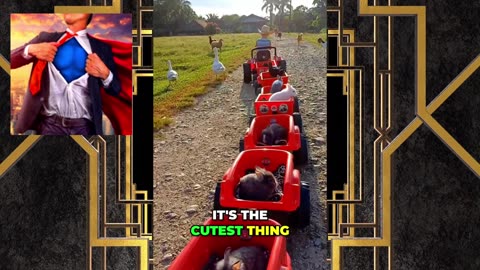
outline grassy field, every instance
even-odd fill
[[[323,29],[319,34],[309,33],[303,33],[303,40],[308,42],[318,47],[322,47],[322,45],[317,42],[318,38],[320,37],[325,41],[327,41],[327,34],[326,29]],[[299,33],[286,33],[288,36],[296,39]]]
[[[204,93],[211,87],[221,83],[227,75],[227,73],[221,76],[216,79],[212,69],[214,55],[209,44],[208,36],[175,36],[154,38],[154,129],[157,130],[171,123],[173,115],[181,109],[193,105],[195,97]],[[255,32],[251,34],[219,34],[212,37],[217,40],[223,39],[224,44],[219,56],[220,60],[226,68],[228,73],[232,72],[246,60],[249,58],[250,51],[259,37]],[[178,80],[169,87],[169,83],[166,76],[168,69],[167,60],[171,60],[173,69],[178,72]]]

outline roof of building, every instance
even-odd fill
[[[262,17],[252,14],[249,15],[245,17],[241,18],[241,23],[264,23],[268,21],[268,20]]]

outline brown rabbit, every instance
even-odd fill
[[[282,196],[283,194],[278,190],[280,190],[278,182],[274,175],[270,172],[260,167],[256,167],[255,173],[251,173],[246,175],[241,178],[239,183],[237,186],[238,198],[246,200],[267,201],[272,199],[279,195]]]

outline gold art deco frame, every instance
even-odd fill
[[[327,7],[327,12],[333,12],[338,14],[338,29],[328,29],[328,35],[338,36],[337,52],[341,53],[343,48],[347,48],[351,58],[356,47],[371,47],[373,51],[373,68],[374,130],[379,134],[374,143],[374,172],[373,183],[374,192],[373,209],[373,223],[354,223],[355,204],[363,203],[362,183],[358,185],[360,199],[354,199],[355,189],[352,173],[355,166],[351,164],[352,155],[348,154],[349,164],[348,180],[343,191],[333,191],[334,197],[328,203],[332,210],[339,218],[334,217],[334,227],[328,237],[331,242],[331,262],[333,270],[338,270],[342,269],[343,248],[372,247],[374,252],[373,269],[379,269],[379,248],[388,248],[388,270],[393,268],[392,262],[391,229],[392,222],[391,211],[391,164],[392,156],[401,145],[414,134],[419,127],[424,124],[476,175],[480,177],[480,163],[459,143],[453,137],[432,115],[480,66],[480,54],[456,76],[430,104],[426,105],[426,6],[392,6],[389,0],[386,6],[378,6],[374,0],[372,5],[368,5],[368,0],[338,0],[338,5]],[[416,20],[416,70],[415,93],[416,98],[415,107],[416,117],[398,134],[391,139],[391,95],[394,72],[392,61],[393,49],[392,34],[393,16],[413,16]],[[353,29],[343,29],[343,10],[345,1],[356,1],[358,5],[358,16],[373,16],[373,41],[361,42],[355,41],[351,38],[354,34]],[[378,68],[378,19],[385,15],[388,19],[388,67],[385,71]],[[357,67],[352,60],[344,66],[341,56],[337,67],[327,67],[327,76],[339,76],[344,77],[344,88],[351,101],[355,99],[351,97],[355,89],[351,78],[347,80],[349,71],[355,70],[362,71],[363,67]],[[374,237],[356,237],[354,232],[355,228],[373,228]],[[343,221],[342,210],[346,206],[348,213],[347,220]],[[351,143],[354,139],[353,133],[349,133],[349,153],[352,147]],[[349,102],[349,109],[350,114],[355,103]],[[349,131],[353,131],[351,118],[349,118]],[[336,194],[342,194],[344,199],[335,199]],[[377,191],[377,181],[381,182],[381,188]],[[351,37],[346,43],[342,38],[346,36]],[[343,228],[350,228],[347,234],[343,233]],[[345,73],[332,73],[341,69]],[[381,210],[377,213],[378,205],[381,205]],[[360,89],[363,82],[360,75]],[[360,126],[363,119],[358,119]],[[360,162],[359,169],[364,165]],[[376,195],[381,194],[381,199]],[[360,151],[360,160],[362,155]]]
[[[132,180],[132,158],[133,145],[132,136],[116,136],[117,145],[116,147],[118,176],[116,180],[117,192],[116,204],[107,206],[106,193],[106,186],[107,182],[106,173],[106,141],[100,136],[94,136],[88,139],[82,136],[76,135],[70,137],[85,151],[88,156],[87,165],[88,169],[87,187],[88,191],[88,215],[87,267],[92,270],[92,248],[103,248],[102,269],[107,269],[107,259],[106,252],[109,247],[137,248],[137,269],[146,270],[153,266],[153,259],[148,245],[152,242],[152,232],[148,230],[148,223],[152,212],[153,201],[148,199],[147,191],[137,190]],[[141,24],[143,12],[153,12],[153,6],[142,6],[141,0],[137,0],[138,29],[132,29],[132,35],[137,37],[139,42],[132,45],[138,54],[138,63],[133,65],[132,78],[134,94],[137,95],[137,77],[153,77],[153,70],[149,67],[144,67],[142,59],[142,36],[152,36],[152,29],[143,29]],[[112,0],[112,5],[108,6],[104,0],[104,6],[94,6],[90,0],[88,6],[55,6],[54,13],[99,13],[109,14],[122,12],[122,0]],[[0,178],[43,137],[39,135],[30,135],[25,137],[24,141],[11,152],[0,164]],[[123,203],[126,207],[125,223],[107,223],[106,207],[114,207]],[[124,138],[125,160],[125,180],[123,184],[120,175],[121,161],[122,138]],[[107,229],[125,229],[125,237],[107,237]],[[0,54],[0,67],[10,76],[10,63]],[[122,200],[121,187],[124,186],[124,196]],[[100,207],[100,199],[96,198],[101,198],[104,207]],[[104,189],[99,189],[101,183]],[[103,166],[103,173],[99,170]]]

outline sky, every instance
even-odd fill
[[[205,17],[206,14],[213,13],[220,17],[224,15],[236,14],[241,15],[247,15],[254,14],[263,17],[269,16],[269,14],[261,10],[264,2],[261,0],[224,0],[220,1],[216,0],[190,0],[192,9],[196,12],[197,15],[201,15]],[[292,0],[292,5],[294,9],[299,5],[303,5],[309,8],[313,6],[312,4],[313,0]]]
[[[11,50],[12,50],[24,44],[32,39],[42,31],[53,32],[57,31],[62,32],[67,28],[63,21],[63,14],[11,14]],[[130,43],[132,42],[132,26],[131,15],[127,14],[94,14],[91,22],[87,28],[89,34],[103,38],[117,40]],[[11,89],[18,88],[26,89],[26,82],[28,82],[31,68],[31,64],[20,68],[11,70]]]

